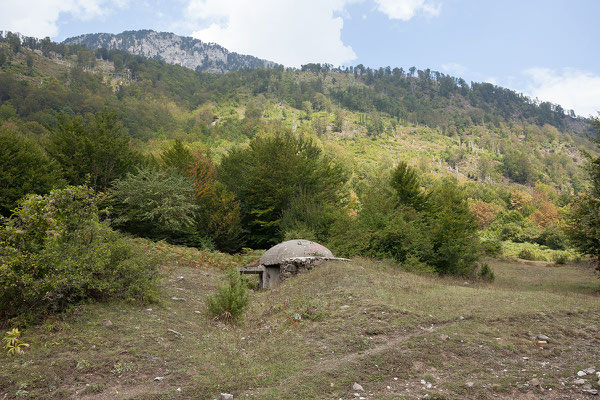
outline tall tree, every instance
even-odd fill
[[[114,112],[104,111],[96,114],[90,121],[84,121],[82,117],[68,118],[61,115],[56,129],[51,133],[47,147],[48,153],[58,162],[62,169],[65,177],[71,184],[79,185],[87,182],[96,190],[103,190],[114,180],[123,176],[130,170],[138,158],[129,145],[129,138],[122,132],[122,128]]]
[[[596,268],[600,270],[600,157],[590,159],[588,170],[591,184],[587,191],[580,195],[574,202],[571,215],[571,234],[572,240],[576,247],[583,253],[592,256],[596,264]],[[600,119],[595,119],[594,124],[597,133],[596,141],[600,146]]]
[[[62,185],[59,168],[56,163],[52,162],[37,144],[14,130],[4,127],[0,132],[0,215],[9,215],[21,198],[28,194],[38,194],[43,195],[49,192],[53,187]]]
[[[313,198],[316,202],[333,203],[340,199],[342,185],[345,179],[342,169],[328,157],[322,154],[321,149],[310,140],[301,136],[297,138],[292,132],[276,126],[273,133],[259,135],[252,140],[248,148],[236,148],[223,159],[219,169],[219,178],[240,201],[243,225],[246,230],[249,245],[256,247],[265,247],[276,243],[280,238],[279,226],[283,212],[289,207],[293,198],[303,193]]]

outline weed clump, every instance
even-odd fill
[[[4,344],[4,348],[9,356],[19,355],[24,353],[24,349],[30,346],[21,340],[21,332],[16,328],[6,332],[6,336],[1,340]]]
[[[215,319],[222,320],[226,322],[235,322],[239,320],[243,314],[249,303],[248,285],[245,279],[234,269],[227,270],[227,283],[217,289],[217,292],[211,296],[207,297],[206,302],[209,316]]]

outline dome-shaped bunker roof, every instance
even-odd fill
[[[299,257],[313,257],[334,258],[334,256],[330,250],[319,244],[311,241],[300,239],[296,239],[280,243],[267,250],[260,259],[260,264],[267,266],[279,264],[287,259]]]

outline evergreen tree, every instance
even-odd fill
[[[123,134],[121,126],[115,113],[105,111],[97,114],[87,123],[80,117],[69,119],[63,115],[59,119],[58,126],[50,135],[47,151],[59,164],[63,170],[63,174],[70,184],[80,185],[89,180],[89,184],[96,190],[103,190],[114,180],[125,175],[132,168],[138,157],[129,147],[129,139]]]
[[[49,192],[52,188],[63,184],[58,167],[55,162],[51,161],[37,144],[16,132],[5,128],[0,131],[0,215],[8,215],[16,207],[17,201],[28,194],[38,194],[43,195]]]

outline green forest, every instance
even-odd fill
[[[415,272],[494,279],[484,257],[509,257],[562,264],[600,255],[599,215],[600,180],[597,144],[598,123],[553,104],[532,100],[519,93],[487,83],[470,82],[431,70],[353,67],[335,68],[331,65],[309,64],[299,68],[245,69],[223,74],[209,74],[114,50],[92,49],[5,34],[0,41],[0,320],[60,310],[85,298],[151,300],[157,291],[151,259],[141,257],[137,237],[231,254],[266,248],[286,239],[303,238],[324,244],[340,257],[362,256],[390,260],[402,268]]]

